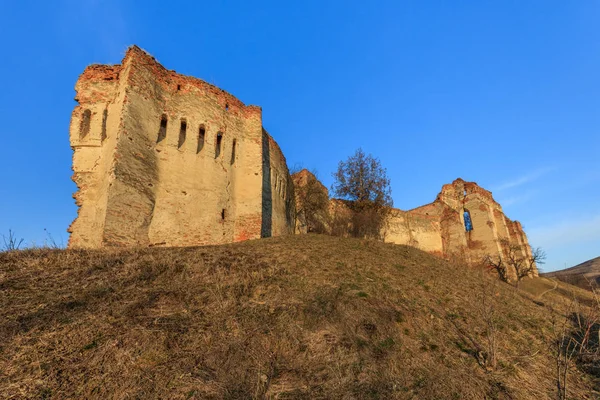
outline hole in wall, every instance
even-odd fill
[[[465,228],[466,232],[469,232],[473,230],[472,220],[469,211],[465,209],[463,215]]]
[[[160,122],[160,126],[157,138],[157,143],[159,143],[165,139],[167,134],[167,124],[168,120],[166,114],[162,114]]]
[[[225,106],[225,110],[228,111],[229,111],[229,104],[226,104]]]
[[[180,91],[181,89],[181,85],[177,85],[177,91]]]
[[[102,124],[101,137],[101,142],[103,142],[107,137],[107,123],[108,111],[106,108],[103,112]]]
[[[81,140],[84,138],[89,134],[91,122],[91,111],[87,108],[82,114],[81,119],[80,126],[80,130],[79,134]]]
[[[221,148],[223,135],[221,132],[218,132],[217,134],[215,146],[215,158],[218,158],[221,152]]]
[[[221,214],[221,220],[225,220],[225,216],[226,210],[224,209],[222,209]]]
[[[230,163],[232,166],[235,162],[236,152],[236,139],[234,139],[233,142],[232,146],[232,150]]]
[[[187,123],[185,119],[181,119],[180,128],[179,138],[178,143],[178,149],[181,149],[184,144],[186,139]]]
[[[205,129],[204,125],[201,125],[199,128],[198,140],[197,149],[197,154],[200,153],[204,146],[205,138]]]

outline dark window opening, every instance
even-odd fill
[[[233,165],[235,163],[236,151],[236,139],[234,139],[233,142],[232,147],[232,151],[230,164]]]
[[[180,91],[181,89],[181,85],[177,85],[177,91]]]
[[[465,228],[467,232],[469,232],[473,230],[473,227],[471,217],[469,211],[465,210],[463,215],[464,217]]]
[[[91,111],[87,108],[83,113],[81,118],[80,129],[80,139],[84,138],[89,134],[91,122]]]
[[[167,117],[164,113],[161,117],[160,126],[157,139],[157,143],[159,143],[165,139],[167,134]]]
[[[229,106],[227,103],[225,106],[225,110],[228,111],[229,110]]]
[[[223,137],[222,133],[220,131],[217,135],[216,139],[215,150],[215,158],[218,158],[221,152],[222,137]]]
[[[106,108],[103,112],[102,126],[101,137],[101,142],[103,142],[107,137],[107,123],[108,111]]]
[[[204,146],[205,138],[205,128],[202,124],[199,129],[198,141],[197,148],[197,154],[200,153]]]
[[[182,119],[181,121],[179,137],[178,145],[178,149],[182,149],[181,148],[184,144],[186,139],[187,123],[185,119]]]
[[[225,220],[225,209],[222,209],[221,214],[221,219],[224,220]]]

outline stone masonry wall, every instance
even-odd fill
[[[531,256],[531,250],[524,231],[520,223],[509,219],[505,216],[500,205],[494,200],[491,193],[472,182],[467,182],[459,178],[450,184],[445,184],[434,202],[408,211],[393,209],[383,229],[382,234],[386,242],[409,245],[443,257],[460,257],[471,263],[478,263],[487,255],[506,255],[510,245],[518,245],[525,256]],[[338,213],[350,212],[343,201],[333,199],[329,208]],[[304,184],[308,171],[304,170],[301,174],[304,179],[300,179],[300,173],[292,177],[298,186]],[[472,230],[467,230],[465,222],[465,213],[470,215]]]
[[[278,146],[263,128],[261,108],[254,106],[247,106],[227,92],[196,78],[181,75],[166,69],[144,51],[134,46],[128,50],[120,66],[89,66],[82,74],[76,86],[78,104],[73,113],[71,127],[71,144],[74,150],[73,165],[74,179],[79,189],[75,196],[79,209],[78,216],[70,228],[69,247],[140,246],[156,245],[179,246],[223,243],[293,233],[294,229],[294,207],[293,188],[285,160]]]

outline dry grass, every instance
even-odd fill
[[[537,281],[525,281],[521,293],[474,269],[447,263],[413,248],[354,239],[306,235],[208,247],[89,251],[39,250],[0,253],[0,392],[3,398],[159,398],[238,399],[261,398],[294,399],[549,399],[555,397],[554,368],[549,339],[550,317],[547,302],[559,308],[561,295],[557,290],[541,296]],[[579,371],[572,372],[571,397],[581,399],[598,397],[598,381]],[[496,367],[492,370],[480,361],[488,339],[490,320],[494,328]],[[487,321],[482,320],[481,297],[494,307]]]

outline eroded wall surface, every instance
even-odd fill
[[[531,249],[521,224],[506,217],[500,205],[493,198],[491,193],[472,182],[467,182],[459,178],[450,184],[445,184],[434,202],[408,211],[393,208],[381,234],[386,242],[409,245],[443,257],[458,257],[470,263],[479,263],[487,256],[505,256],[508,252],[508,247],[516,244],[524,257],[531,258]],[[351,213],[344,201],[332,199],[330,208],[333,214]],[[308,171],[303,172],[293,179],[297,185],[305,184]],[[465,218],[465,213],[470,217],[471,225],[468,230]]]
[[[526,235],[520,223],[506,217],[499,203],[494,200],[490,192],[480,187],[475,183],[458,179],[450,184],[445,184],[433,203],[408,211],[394,210],[385,233],[385,240],[392,243],[412,245],[426,251],[447,257],[454,256],[465,258],[470,262],[479,262],[486,256],[507,255],[509,245],[518,245],[523,257],[531,257],[531,250]],[[472,227],[467,227],[466,218],[470,219]]]
[[[177,246],[224,243],[294,233],[294,207],[293,188],[285,159],[278,146],[262,126],[262,113],[259,107],[247,106],[230,94],[199,79],[181,75],[166,69],[144,51],[134,46],[129,49],[120,66],[89,66],[80,77],[76,86],[78,104],[73,113],[71,127],[71,145],[74,150],[73,164],[74,178],[79,190],[75,195],[79,209],[78,216],[70,228],[69,247],[136,246],[160,245]]]

